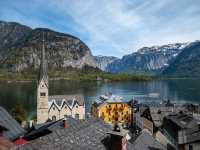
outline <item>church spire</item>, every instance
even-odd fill
[[[40,66],[39,81],[40,82],[42,80],[44,80],[45,84],[48,85],[48,75],[47,66],[47,62],[45,54],[45,44],[44,35],[44,31],[43,33],[42,36],[43,34],[42,41],[42,53]]]

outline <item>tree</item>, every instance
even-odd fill
[[[11,115],[15,118],[15,120],[21,124],[22,122],[22,121],[26,120],[27,117],[26,112],[21,104],[17,104],[11,111]]]

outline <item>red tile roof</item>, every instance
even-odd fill
[[[27,143],[27,141],[22,138],[20,138],[14,141],[15,146],[16,145],[23,145]]]

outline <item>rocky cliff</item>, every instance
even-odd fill
[[[156,72],[156,73],[160,72],[164,69],[169,66],[172,61],[174,60],[187,44],[188,43],[175,43],[177,44],[172,44],[160,46],[146,47],[144,47],[140,49],[136,52],[132,53],[133,54],[123,56],[123,58],[118,60],[114,61],[107,66],[107,71],[115,73],[122,72],[149,72]]]
[[[1,21],[0,24],[0,68],[2,69],[11,70],[15,72],[19,72],[28,69],[37,69],[40,64],[43,32],[44,34],[45,43],[46,51],[46,55],[48,62],[48,68],[65,68],[70,66],[72,67],[81,69],[83,66],[87,65],[96,68],[97,66],[96,62],[94,58],[91,53],[90,49],[78,38],[71,35],[57,32],[49,29],[42,28],[30,29],[32,28],[17,23],[11,22],[5,22]]]
[[[171,65],[166,68],[166,69],[161,73],[165,75],[176,76],[182,76],[187,77],[185,76],[194,77],[200,76],[200,41],[196,41],[191,43],[183,49],[183,50],[176,58]]]
[[[98,55],[100,56],[95,56],[95,59],[98,65],[98,69],[99,68],[104,71],[107,71],[107,66],[113,62],[119,59],[119,58],[111,56],[104,56]]]

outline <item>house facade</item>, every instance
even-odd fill
[[[195,150],[199,149],[199,141],[200,137],[199,124],[198,120],[195,119],[190,115],[183,113],[179,113],[175,114],[171,114],[165,117],[164,116],[163,125],[163,132],[164,134],[174,146],[181,150]]]
[[[150,121],[152,120],[148,118],[151,116],[148,116],[148,111],[147,111],[148,109],[143,110],[145,111],[141,111],[135,112],[134,116],[134,120],[133,120],[136,126],[141,129],[141,130],[146,129],[153,135],[154,129],[154,125],[152,121]]]
[[[104,95],[99,98],[101,99],[93,103],[91,112],[94,117],[100,118],[106,122],[106,123],[110,123],[112,124],[116,123],[120,123],[124,124],[129,123],[131,122],[132,114],[132,110],[130,106],[125,102],[122,101],[119,96],[110,95],[108,96]]]
[[[82,95],[55,95],[53,96],[49,96],[49,102],[48,117],[49,119],[54,120],[62,119],[62,118],[70,116],[77,119],[84,119],[85,110],[84,103],[84,99]]]

